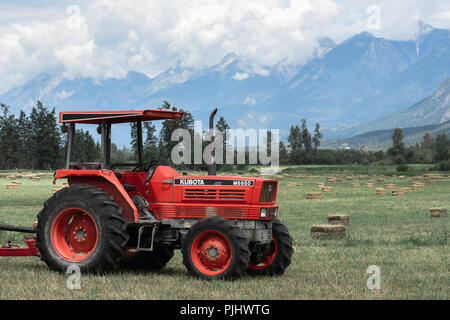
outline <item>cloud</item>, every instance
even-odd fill
[[[329,0],[265,0],[231,1],[191,0],[188,6],[184,0],[157,0],[149,1],[103,0],[81,1],[76,6],[72,1],[46,2],[35,2],[30,0],[0,5],[0,93],[20,84],[41,72],[51,73],[63,70],[66,77],[121,78],[131,69],[154,77],[180,60],[182,67],[196,68],[215,64],[228,53],[233,52],[248,64],[248,71],[263,75],[268,73],[268,67],[276,64],[301,65],[317,52],[317,38],[328,36],[339,42],[352,35],[366,30],[376,35],[394,39],[412,39],[417,32],[417,20],[421,19],[437,27],[449,28],[450,4],[444,1],[374,1],[362,0],[333,1]],[[244,79],[245,73],[235,74],[236,79]],[[367,10],[374,7],[380,10]],[[369,23],[375,19],[378,23]]]

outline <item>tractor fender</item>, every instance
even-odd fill
[[[69,185],[80,184],[85,184],[94,186],[113,196],[114,200],[122,209],[122,214],[125,220],[129,222],[138,222],[138,210],[130,197],[120,182],[112,171],[108,170],[81,170],[63,169],[61,170],[57,170],[54,175],[54,184],[56,179],[67,178]]]

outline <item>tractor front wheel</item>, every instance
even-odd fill
[[[262,255],[257,252],[252,253],[247,272],[252,275],[269,275],[271,276],[283,274],[291,262],[291,258],[294,251],[292,244],[292,239],[288,231],[287,227],[278,220],[273,220],[272,225],[272,235],[273,239],[267,251]]]
[[[237,278],[243,274],[247,268],[250,253],[248,247],[248,241],[243,235],[241,230],[230,221],[220,217],[212,217],[196,223],[188,232],[183,242],[183,262],[190,274],[200,278],[209,280],[218,279],[231,280]]]
[[[101,273],[116,268],[124,254],[124,249],[128,239],[126,232],[127,222],[123,219],[120,208],[114,201],[112,196],[95,187],[87,185],[73,185],[59,191],[46,201],[43,209],[38,215],[38,223],[36,228],[37,238],[36,247],[40,250],[41,258],[51,269],[64,272],[73,264],[79,267],[81,272],[97,272]]]

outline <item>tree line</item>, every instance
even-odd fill
[[[358,149],[342,150],[320,149],[322,136],[319,123],[316,123],[313,133],[309,131],[306,119],[300,119],[301,124],[292,125],[286,142],[280,141],[279,152],[280,165],[314,164],[338,164],[382,165],[395,164],[401,169],[408,163],[437,163],[436,169],[450,170],[450,140],[444,132],[433,138],[429,132],[425,134],[422,141],[413,145],[407,145],[403,140],[403,134],[400,128],[395,129],[392,136],[392,146],[385,151],[370,151]],[[50,110],[39,101],[28,114],[21,111],[18,117],[12,114],[9,107],[0,103],[0,170],[18,169],[52,170],[64,167],[65,163],[67,136],[60,129],[56,112],[54,108]],[[173,131],[178,128],[187,129],[194,137],[194,118],[190,112],[173,106],[165,100],[159,109],[185,112],[183,118],[163,120],[158,134],[153,122],[143,122],[143,152],[145,160],[157,160],[161,164],[169,165],[182,170],[207,170],[206,163],[198,164],[172,164],[171,151],[180,142],[171,140]],[[100,145],[88,131],[77,128],[74,137],[72,160],[77,162],[100,161]],[[111,148],[111,163],[137,162],[137,123],[130,123],[131,146],[119,148],[113,142]],[[221,116],[214,126],[221,132],[224,139],[223,151],[224,155],[228,142],[227,130],[231,126]],[[217,165],[218,170],[227,171],[235,169],[244,170],[248,168],[247,164],[232,165],[228,164]],[[270,146],[271,132],[269,131],[266,144]],[[203,141],[203,149],[211,142]],[[247,151],[245,163],[248,163],[249,156]]]

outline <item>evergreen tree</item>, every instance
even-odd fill
[[[314,148],[315,152],[317,152],[317,150],[320,145],[320,140],[323,136],[321,132],[320,131],[320,127],[319,123],[316,123],[314,132],[314,136],[312,140],[313,140]]]
[[[302,146],[302,134],[300,129],[298,125],[294,126],[291,126],[290,131],[290,133],[288,137],[288,141],[290,146],[291,151],[297,151],[301,150]]]
[[[229,143],[229,134],[226,130],[232,129],[231,128],[228,123],[223,116],[220,116],[220,117],[215,126],[216,130],[217,130],[222,133],[223,145],[222,153],[223,157],[223,164],[218,164],[217,167],[218,170],[222,170],[224,171],[233,169],[231,164],[226,164],[226,154],[227,150],[231,147]]]
[[[436,162],[447,160],[449,159],[449,152],[450,142],[447,136],[444,131],[444,133],[437,135],[435,139],[434,146],[435,155],[434,158]]]
[[[392,157],[393,157],[396,164],[400,164],[404,163],[405,149],[405,145],[403,141],[403,133],[401,128],[395,128],[392,135],[392,145],[388,150],[388,154]]]
[[[60,164],[60,160],[58,156],[60,153],[59,151],[61,147],[61,137],[57,122],[56,113],[54,107],[51,112],[38,101],[36,107],[33,107],[29,118],[30,120],[30,142],[29,147],[31,148],[28,153],[32,160],[32,169],[56,169]]]
[[[148,121],[143,123],[143,130],[145,131],[144,150],[143,149],[144,157],[145,161],[153,160],[157,159],[157,143],[156,128],[153,122]]]
[[[158,151],[160,158],[161,163],[173,165],[171,158],[171,153],[173,149],[180,141],[171,141],[172,134],[176,129],[180,128],[188,130],[192,139],[194,132],[194,120],[192,114],[188,111],[171,106],[169,102],[164,101],[162,107],[161,105],[160,110],[165,110],[180,111],[184,113],[182,119],[167,119],[162,122],[162,127],[160,133],[160,142],[158,146]],[[192,158],[190,163],[193,163]],[[191,145],[193,145],[192,142],[191,140]]]
[[[22,148],[20,142],[20,134],[19,129],[18,122],[14,115],[9,112],[9,107],[3,104],[0,105],[2,113],[0,116],[0,167],[3,169],[11,169],[19,167],[20,159],[25,155],[21,153]]]
[[[427,131],[423,137],[423,140],[421,144],[422,149],[427,150],[432,150],[433,148],[433,139],[430,133],[428,132]]]
[[[308,127],[307,129],[306,119],[302,119],[301,133],[301,137],[302,145],[304,146],[304,150],[309,154],[312,148],[312,142],[311,135],[309,132]]]

